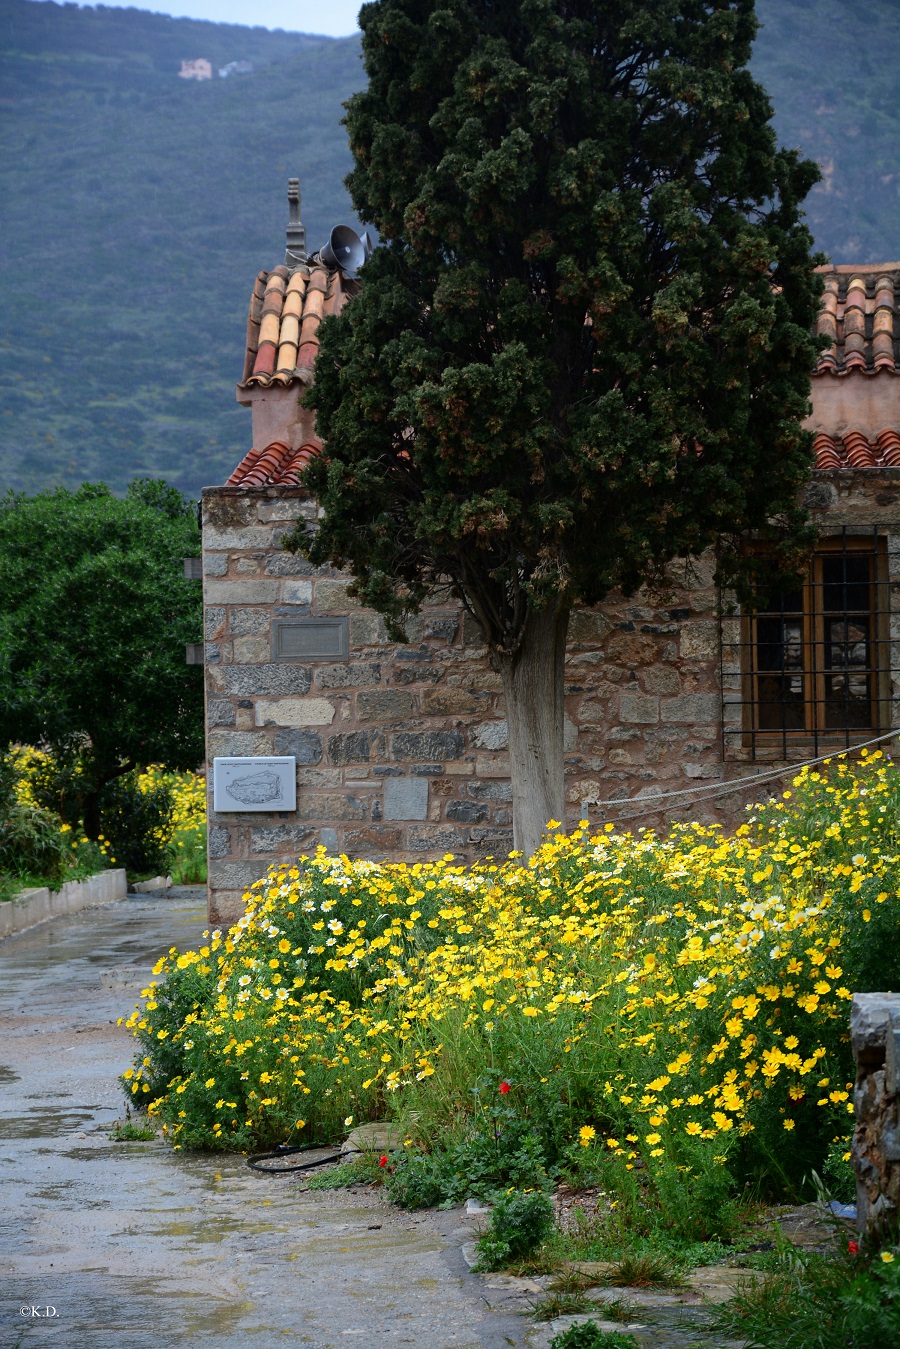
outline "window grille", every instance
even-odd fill
[[[793,587],[772,597],[765,609],[722,621],[723,735],[726,758],[783,759],[850,747],[893,726],[892,681],[892,596],[900,593],[900,540],[894,530],[851,531],[846,528],[818,540],[805,577]]]

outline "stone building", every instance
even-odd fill
[[[279,545],[298,519],[315,519],[316,505],[296,482],[304,461],[319,450],[311,414],[297,400],[312,378],[320,319],[350,301],[359,283],[306,253],[294,182],[285,263],[259,275],[253,289],[239,402],[252,408],[252,447],[225,484],[202,493],[207,758],[292,756],[297,770],[295,810],[209,811],[210,919],[220,923],[240,914],[243,889],[276,861],[325,845],[353,856],[415,860],[452,853],[461,858],[505,854],[512,844],[509,772],[502,692],[476,624],[454,604],[434,603],[410,624],[405,647],[389,643],[382,618],[351,600],[345,574],[312,566]],[[873,739],[900,724],[900,330],[895,295],[900,263],[880,266],[827,268],[819,329],[832,339],[811,377],[816,463],[806,495],[821,534],[805,582],[757,616],[722,616],[711,560],[700,559],[664,605],[642,596],[575,613],[570,626],[566,687],[567,822],[612,820],[630,828],[655,827],[675,817],[733,821],[787,764]]]

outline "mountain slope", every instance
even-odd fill
[[[300,176],[309,246],[321,244],[334,223],[353,220],[342,180],[351,163],[341,122],[341,104],[364,80],[356,37],[339,40],[153,15],[139,11],[0,0],[0,489],[34,490],[102,478],[120,492],[138,474],[161,474],[192,495],[204,484],[222,482],[250,445],[249,414],[234,402],[234,383],[241,369],[247,303],[254,275],[283,258],[287,177]],[[842,262],[900,258],[900,7],[895,0],[869,0],[864,24],[844,0],[757,0],[762,28],[752,65],[771,94],[779,136],[822,162],[826,181],[809,198],[809,213],[819,247]],[[201,56],[215,69],[235,60],[252,61],[252,73],[198,83],[177,78],[180,62]]]

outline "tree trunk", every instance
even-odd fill
[[[499,656],[506,705],[513,802],[514,846],[527,858],[538,848],[549,820],[564,821],[564,711],[563,700],[564,666],[570,606],[550,605],[529,612],[521,645],[513,656]]]

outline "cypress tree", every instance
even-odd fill
[[[571,606],[662,584],[672,561],[716,548],[720,581],[747,587],[760,552],[744,546],[751,530],[783,561],[796,556],[807,535],[796,495],[811,466],[811,437],[802,430],[816,345],[811,335],[819,289],[800,205],[819,174],[815,165],[776,145],[768,97],[747,69],[756,25],[753,0],[375,0],[360,12],[368,87],[348,102],[346,120],[355,166],[347,180],[356,212],[375,223],[384,241],[365,266],[361,292],[339,317],[324,321],[311,401],[327,451],[305,474],[325,513],[316,536],[292,541],[316,562],[332,560],[354,572],[356,593],[398,628],[434,589],[448,588],[478,620],[503,681],[509,728],[516,847],[532,850],[549,818],[563,819],[563,661]]]

